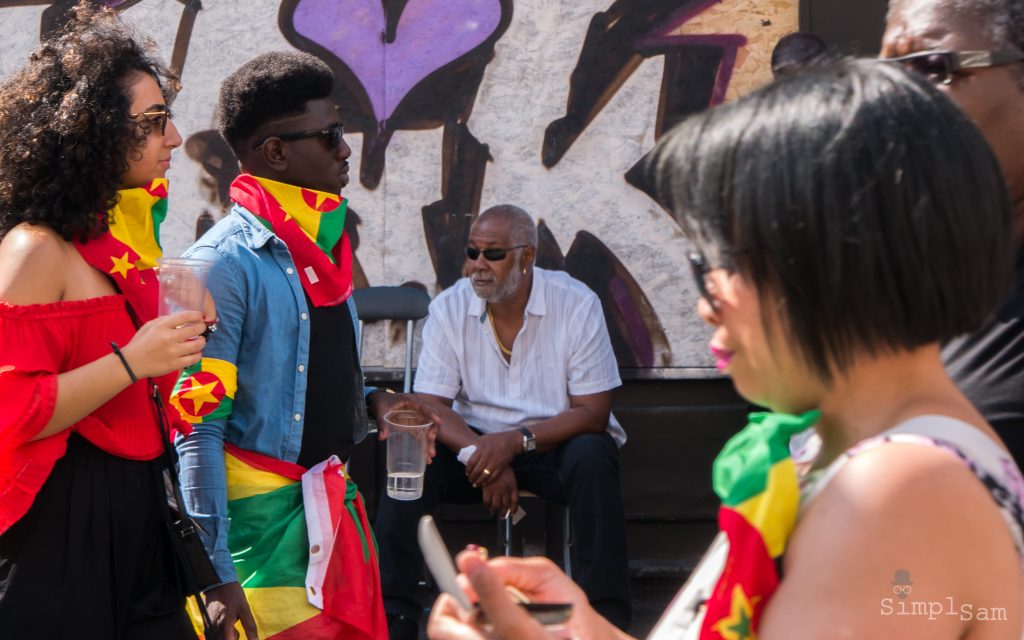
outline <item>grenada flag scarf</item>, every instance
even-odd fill
[[[110,211],[103,214],[108,220],[108,229],[98,238],[86,241],[73,241],[76,248],[87,263],[111,277],[124,295],[141,324],[157,317],[159,288],[154,268],[162,254],[159,233],[160,226],[167,214],[168,181],[161,177],[142,187],[118,191],[118,202]]]
[[[779,564],[796,523],[799,509],[799,491],[797,471],[789,450],[789,442],[792,436],[812,427],[820,417],[820,412],[812,411],[801,416],[767,413],[751,413],[748,426],[730,440],[713,464],[713,488],[723,502],[719,512],[719,526],[728,537],[729,548],[723,572],[706,604],[706,612],[700,635],[700,640],[754,640],[764,608],[780,581]]]
[[[387,630],[378,570],[377,551],[360,493],[336,455],[310,469],[225,443],[228,514],[231,521],[228,543],[239,580],[254,615],[261,640],[387,640]]]
[[[352,292],[352,251],[348,235],[343,232],[348,200],[334,194],[309,189],[241,173],[230,186],[230,198],[255,215],[285,243],[295,263],[302,286],[312,302],[317,307],[338,305],[346,300]]]

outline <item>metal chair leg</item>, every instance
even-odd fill
[[[563,536],[563,559],[565,574],[572,579],[571,537],[571,523],[569,506],[567,504],[564,509]]]
[[[414,336],[413,332],[414,328],[414,321],[408,319],[406,329],[406,356],[404,382],[403,389],[405,393],[410,393],[412,386],[412,366],[413,356]]]

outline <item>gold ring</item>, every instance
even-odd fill
[[[491,471],[490,470],[485,468],[483,471],[484,474],[486,475],[490,475],[491,473]]]

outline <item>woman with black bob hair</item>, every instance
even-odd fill
[[[177,371],[200,360],[205,317],[213,318],[212,303],[205,314],[191,310],[157,318],[156,258],[160,256],[159,227],[166,213],[166,174],[173,150],[182,143],[167,106],[165,87],[173,82],[145,46],[139,44],[111,12],[81,4],[64,30],[43,42],[24,68],[0,86],[0,517],[0,630],[10,638],[196,638],[185,612],[178,560],[171,543],[163,478],[165,441],[158,415],[164,405],[151,399],[151,383],[167,399]]]
[[[953,104],[926,82],[883,62],[846,60],[788,76],[737,101],[689,118],[662,138],[643,166],[650,192],[675,218],[696,248],[689,256],[697,284],[699,315],[712,327],[711,352],[745,398],[774,412],[752,415],[750,425],[731,440],[714,464],[715,489],[724,503],[718,518],[724,534],[654,632],[653,637],[794,639],[813,638],[1021,638],[1022,634],[1021,475],[995,434],[949,379],[940,361],[939,344],[976,327],[992,313],[1011,281],[1012,265],[1010,202],[996,161],[979,132]],[[548,638],[546,631],[513,605],[501,586],[511,583],[536,601],[573,603],[570,627],[578,638],[624,637],[594,612],[578,589],[547,560],[486,559],[469,550],[458,561],[501,638]],[[437,639],[482,637],[450,597],[443,596],[432,615],[429,636]],[[800,465],[790,457],[789,438],[811,425],[820,437],[820,450]]]

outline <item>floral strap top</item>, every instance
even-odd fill
[[[1012,534],[1018,553],[1024,562],[1024,480],[1012,457],[985,433],[960,420],[940,415],[926,415],[912,418],[876,436],[863,440],[846,451],[829,466],[806,474],[800,479],[801,515],[813,500],[819,495],[850,458],[867,450],[889,443],[921,444],[940,448],[957,457],[969,468],[986,488],[1000,510]]]

